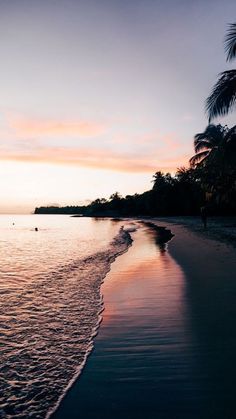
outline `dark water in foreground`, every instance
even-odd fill
[[[235,363],[236,344],[235,315],[232,319],[231,325],[227,324],[229,318],[222,313],[218,313],[215,304],[215,317],[222,323],[212,331],[211,320],[206,318],[207,313],[202,306],[200,284],[189,287],[189,280],[174,259],[158,245],[156,233],[151,228],[143,227],[133,234],[134,242],[128,252],[116,260],[102,287],[105,304],[102,324],[95,340],[95,348],[79,380],[70,391],[53,418],[58,419],[70,418],[103,419],[135,419],[139,418],[158,419],[191,419],[195,418],[206,419],[235,419],[234,383],[236,370]],[[236,288],[234,281],[215,284],[206,277],[208,284],[204,289],[208,294],[210,310],[208,315],[213,316],[210,300],[211,295],[216,296],[216,290],[224,296],[224,290],[230,287],[231,293],[235,294]],[[233,299],[229,299],[232,315],[236,314]]]

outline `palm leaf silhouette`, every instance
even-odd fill
[[[208,160],[216,152],[223,143],[226,136],[229,130],[227,126],[223,126],[219,124],[217,125],[209,124],[204,131],[204,132],[196,134],[194,138],[194,143],[195,155],[189,160],[191,167],[195,167],[207,159]]]
[[[210,152],[210,150],[205,150],[203,151],[202,151],[196,154],[189,160],[191,167],[195,167],[197,164],[201,163],[209,156]]]
[[[232,59],[236,57],[236,23],[232,23],[234,24],[229,24],[229,28],[227,34],[225,38],[225,51],[227,55],[227,61],[231,61]]]
[[[228,114],[229,110],[235,106],[236,98],[236,70],[229,70],[221,73],[219,78],[217,82],[214,86],[210,95],[206,101],[206,111],[209,117],[209,121],[218,116],[223,116]]]

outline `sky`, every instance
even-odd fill
[[[98,197],[108,197],[117,190],[122,195],[140,193],[152,187],[152,176],[157,170],[174,173],[177,167],[187,166],[189,158],[193,155],[193,138],[195,134],[204,130],[207,124],[207,117],[204,111],[204,103],[220,72],[235,66],[226,63],[223,41],[228,24],[236,21],[236,0],[164,0],[0,0],[0,213],[32,212],[36,206],[56,204],[65,205],[76,205],[86,203]],[[213,122],[231,125],[235,124],[233,115]]]

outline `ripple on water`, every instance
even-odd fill
[[[102,299],[100,293],[100,286],[105,275],[110,270],[110,265],[117,255],[123,253],[129,246],[131,240],[128,232],[122,229],[107,249],[84,258],[74,259],[68,263],[42,275],[37,274],[37,281],[27,282],[27,286],[21,285],[18,290],[13,286],[9,291],[3,287],[0,292],[1,299],[0,312],[1,357],[0,374],[0,416],[4,418],[43,418],[55,407],[70,383],[80,372],[88,355],[92,348],[92,339],[96,332],[100,319],[100,313],[102,309]]]

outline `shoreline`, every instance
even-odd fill
[[[168,225],[173,226],[177,225],[188,229],[193,232],[194,232],[207,239],[220,241],[230,245],[236,247],[236,217],[208,217],[207,224],[207,229],[204,228],[200,217],[192,216],[180,216],[178,217],[156,217],[140,218],[145,221],[146,219],[155,224],[159,223],[168,227]]]
[[[168,224],[173,225],[179,225],[188,228],[196,233],[201,234],[210,239],[222,241],[236,247],[236,216],[208,216],[207,221],[207,226],[206,230],[203,226],[200,215],[198,216],[194,215],[186,216],[132,216],[129,217],[125,216],[109,216],[105,214],[104,215],[88,216],[72,215],[68,215],[72,218],[81,217],[97,219],[111,219],[118,222],[123,220],[132,222],[132,220],[136,221],[151,222],[156,226],[158,221],[163,225],[168,226]]]
[[[155,257],[150,260],[150,254],[153,250],[149,243],[142,243],[148,238],[144,235],[139,239],[140,232],[135,233],[133,245],[126,254],[121,256],[115,261],[102,286],[105,309],[103,313],[103,319],[94,342],[94,349],[80,377],[65,397],[53,418],[60,419],[67,417],[73,419],[82,417],[104,419],[111,417],[140,418],[144,416],[144,411],[148,409],[148,417],[169,418],[218,418],[226,416],[232,419],[233,389],[233,382],[236,371],[234,356],[236,348],[236,336],[234,330],[233,319],[236,314],[234,299],[236,288],[233,277],[236,266],[235,249],[227,244],[205,236],[169,220],[149,218],[139,221],[156,225],[162,228],[169,228],[175,236],[167,245],[168,251],[160,247]],[[146,314],[144,320],[140,318],[137,328],[140,308],[133,296],[140,287],[145,295],[141,311]],[[174,367],[169,378],[162,371],[170,369],[169,361],[159,355],[162,341],[166,339],[166,352]],[[159,300],[160,289],[155,291],[156,281],[160,281],[160,275],[165,279],[157,286],[168,287],[172,282],[174,276],[179,278]],[[178,344],[182,341],[183,354],[179,350],[175,353],[172,341],[176,333],[175,327],[178,332]],[[157,246],[157,241],[146,225],[146,233]],[[141,344],[139,335],[148,330]],[[159,400],[155,393],[156,389],[163,396]],[[174,267],[173,276],[169,276],[168,271]],[[168,388],[171,392],[167,400],[165,395]],[[149,360],[151,370],[147,370],[147,360]],[[143,371],[143,376],[140,382],[139,371]],[[124,403],[129,410],[122,411]],[[187,382],[192,392],[185,388]],[[181,294],[180,302],[175,299]],[[154,314],[161,305],[161,311]],[[159,320],[163,326],[157,327]],[[151,281],[150,290],[147,281]],[[173,317],[172,310],[177,310]],[[132,306],[127,307],[128,300]],[[176,292],[172,292],[173,285]],[[123,299],[125,294],[127,302]],[[139,353],[138,359],[135,352]],[[182,385],[184,390],[179,390]],[[132,362],[136,362],[132,368]]]
[[[101,306],[98,315],[98,320],[96,325],[93,329],[90,339],[90,343],[83,361],[77,368],[74,375],[68,383],[64,389],[56,404],[50,409],[48,411],[44,419],[49,419],[53,417],[56,413],[60,407],[60,406],[67,394],[73,386],[79,379],[85,367],[87,362],[93,351],[94,345],[94,341],[99,331],[100,326],[103,320],[102,314],[105,309],[104,301],[102,293],[100,291],[100,295],[101,299],[100,302]],[[133,241],[130,234],[129,229],[125,230],[122,225],[118,233],[125,234],[126,238],[124,241],[127,247],[118,252],[113,255],[109,262],[109,268],[101,279],[100,288],[101,289],[106,277],[109,273],[111,271],[112,265],[116,260],[118,258],[122,255],[126,253],[132,245]]]

